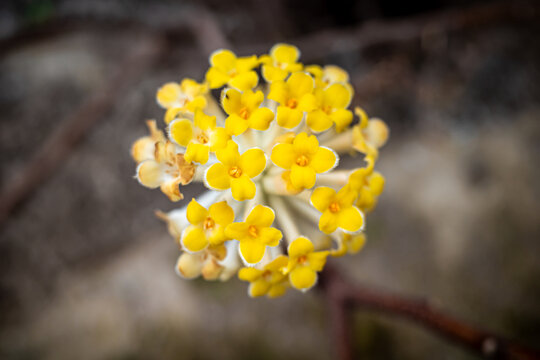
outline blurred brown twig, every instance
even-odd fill
[[[526,348],[495,334],[481,330],[446,313],[433,307],[427,300],[406,297],[370,287],[351,283],[332,264],[328,264],[321,275],[321,286],[326,297],[330,320],[330,327],[336,353],[341,360],[348,360],[353,358],[349,323],[350,313],[353,308],[365,309],[399,317],[412,321],[485,358],[494,359],[518,359],[527,360],[540,359],[540,352]]]

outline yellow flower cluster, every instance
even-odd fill
[[[249,295],[275,297],[283,295],[289,287],[304,291],[316,285],[318,272],[322,271],[328,256],[341,256],[358,252],[365,245],[365,214],[373,209],[384,187],[384,177],[374,169],[379,149],[388,139],[388,128],[382,120],[369,118],[363,109],[349,109],[354,93],[346,71],[336,66],[305,65],[299,62],[300,52],[295,46],[277,43],[267,55],[239,57],[229,50],[218,50],[210,56],[210,66],[202,83],[189,79],[165,84],[156,93],[157,102],[165,111],[163,118],[167,132],[160,131],[154,120],[146,121],[150,134],[139,139],[132,145],[132,156],[137,164],[136,179],[147,188],[159,188],[172,201],[182,200],[181,187],[193,182],[202,182],[209,190],[183,207],[167,213],[157,212],[158,217],[167,222],[169,231],[183,251],[176,265],[177,274],[185,278],[203,277],[208,280],[227,280],[237,273],[241,280],[249,282]],[[351,169],[335,169],[339,163],[339,154],[364,154],[359,167]],[[219,102],[209,92],[213,89],[222,89]],[[353,126],[354,114],[358,116],[359,122]]]

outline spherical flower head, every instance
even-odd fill
[[[338,257],[358,252],[367,241],[363,231],[366,214],[374,209],[383,190],[385,178],[374,169],[380,149],[388,139],[388,128],[382,120],[371,118],[359,107],[354,110],[360,121],[352,127],[353,114],[350,105],[354,92],[346,70],[336,66],[302,65],[299,48],[288,44],[275,44],[266,55],[238,56],[229,50],[218,50],[211,54],[204,83],[187,78],[178,82],[168,82],[158,89],[156,96],[158,104],[164,109],[165,132],[159,129],[156,121],[146,121],[150,134],[135,141],[130,152],[137,165],[136,179],[147,188],[159,188],[173,201],[183,200],[182,187],[194,182],[203,183],[209,190],[180,207],[166,213],[157,210],[156,215],[165,222],[171,235],[182,251],[175,270],[182,277],[225,281],[237,274],[240,279],[249,282],[248,294],[252,297],[265,296],[271,298],[281,296],[290,288],[305,291],[314,286],[328,256]],[[346,169],[354,160],[338,168],[339,155],[363,153],[365,158],[356,157],[358,165]],[[216,89],[221,98],[216,99],[209,89]]]
[[[295,137],[292,144],[286,143],[281,143],[274,146],[272,150],[271,159],[274,164],[282,168],[290,171],[290,178],[293,188],[300,189],[310,189],[315,185],[316,179],[316,174],[323,173],[328,171],[337,165],[338,157],[332,150],[325,147],[320,147],[316,136],[312,135],[308,136],[306,133],[302,132]]]
[[[274,221],[275,213],[269,206],[257,205],[251,211],[244,222],[239,222],[228,225],[225,231],[226,236],[238,240],[240,244],[239,248],[240,254],[245,263],[249,265],[254,265],[260,262],[263,258],[265,254],[267,246],[274,247],[278,245],[283,235],[278,229],[271,227]]]
[[[218,190],[226,190],[230,188],[234,199],[240,201],[251,199],[256,195],[256,187],[252,179],[260,174],[266,168],[266,158],[264,153],[261,149],[253,148],[248,150],[241,154],[238,152],[238,146],[234,141],[230,140],[225,148],[216,151],[216,156],[219,162],[209,167],[205,175],[206,182],[209,187]]]
[[[307,237],[298,237],[288,246],[289,261],[288,265],[289,279],[292,286],[299,290],[306,291],[315,285],[317,281],[317,272],[321,271],[326,263],[326,259],[329,254],[329,251],[315,251],[313,244]]]

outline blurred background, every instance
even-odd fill
[[[133,178],[135,166],[129,155],[130,143],[146,133],[144,119],[161,118],[163,112],[155,102],[155,91],[161,84],[188,76],[202,81],[210,52],[226,45],[241,55],[266,52],[276,42],[287,41],[301,48],[303,63],[336,64],[348,71],[356,91],[353,104],[386,121],[391,129],[390,141],[381,151],[378,167],[388,180],[377,210],[368,216],[368,242],[361,254],[332,261],[354,280],[401,293],[422,296],[463,319],[532,346],[540,345],[540,6],[534,1],[430,1],[428,6],[406,2],[396,7],[392,1],[284,0],[129,1],[125,0],[2,0],[0,12],[0,358],[5,359],[326,359],[333,356],[325,304],[317,289],[304,295],[294,291],[279,300],[249,299],[246,284],[234,279],[227,283],[182,280],[172,271],[179,251],[153,210],[175,208],[162,193],[142,188]],[[409,323],[359,310],[354,313],[354,355],[371,359],[473,359],[470,354]]]

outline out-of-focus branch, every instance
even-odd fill
[[[540,352],[526,348],[495,334],[487,332],[460,320],[432,306],[425,300],[406,297],[348,282],[332,264],[328,264],[321,275],[321,284],[328,303],[332,335],[336,352],[340,359],[347,360],[352,358],[349,328],[347,315],[353,307],[375,311],[409,320],[423,326],[428,330],[438,334],[484,358],[495,359],[520,359],[527,360],[540,359]]]

